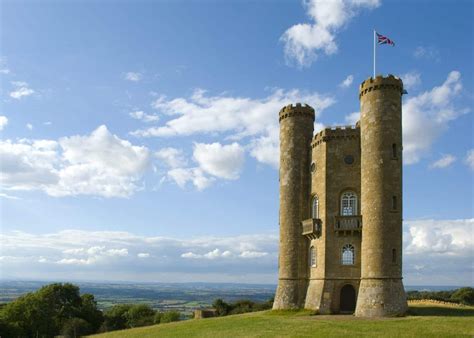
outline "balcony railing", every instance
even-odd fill
[[[319,219],[311,218],[303,221],[302,222],[302,235],[306,236],[310,239],[314,239],[320,236],[321,235],[322,227],[322,221]]]
[[[356,216],[335,216],[335,230],[338,231],[361,231],[362,229],[362,216],[358,215]]]

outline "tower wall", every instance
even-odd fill
[[[359,93],[361,113],[360,127],[361,131],[361,210],[363,222],[361,260],[361,280],[357,302],[356,315],[367,317],[394,316],[403,315],[407,309],[407,303],[402,281],[402,148],[401,97],[403,89],[403,85],[401,80],[392,76],[385,77],[379,76],[374,79],[370,78],[361,84]]]
[[[297,104],[296,106],[290,105],[283,107],[279,114],[280,128],[280,213],[279,217],[280,225],[279,279],[273,309],[290,309],[303,307],[306,294],[308,274],[308,241],[302,234],[301,221],[309,218],[310,206],[310,146],[314,127],[313,125],[315,116],[314,109],[306,105]]]

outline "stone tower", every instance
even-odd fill
[[[374,317],[403,315],[408,308],[402,280],[402,124],[401,99],[403,91],[403,85],[401,80],[391,75],[386,77],[369,78],[361,84],[359,93],[361,116],[360,122],[361,146],[361,210],[363,225],[361,248],[361,280],[357,300],[355,316]]]
[[[311,142],[313,134],[315,114],[313,108],[307,105],[296,104],[283,107],[279,113],[280,131],[280,209],[279,213],[280,233],[279,278],[273,309],[285,309],[300,308],[304,306],[308,279],[308,244],[305,237],[301,233],[301,221],[309,218],[310,202],[310,184]]]

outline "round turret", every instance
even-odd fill
[[[280,244],[279,267],[279,280],[273,308],[282,309],[301,308],[304,304],[306,292],[308,275],[307,258],[307,243],[306,238],[302,236],[301,221],[309,217],[310,179],[310,160],[311,144],[315,114],[314,109],[307,105],[298,104],[294,105],[288,105],[282,108],[279,113],[280,129],[280,169],[279,173],[280,181]]]
[[[361,255],[361,282],[357,302],[356,315],[372,317],[403,315],[407,308],[406,299],[402,282],[402,119],[402,106],[401,99],[403,91],[403,82],[399,79],[391,75],[387,77],[378,76],[374,79],[370,78],[361,84],[359,93],[361,113],[360,123],[361,133],[361,210],[363,225]]]

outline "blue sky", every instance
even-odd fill
[[[278,110],[287,103],[303,101],[317,108],[316,129],[355,122],[359,110],[358,84],[372,74],[372,32],[374,28],[394,40],[397,46],[377,46],[377,73],[401,75],[409,94],[404,97],[404,214],[405,284],[473,284],[474,151],[473,138],[473,3],[468,1],[409,2],[405,1],[343,0],[322,2],[180,1],[74,1],[66,3],[51,1],[2,1],[1,6],[0,47],[1,209],[2,247],[0,257],[3,278],[116,279],[124,280],[276,282],[278,218]]]

